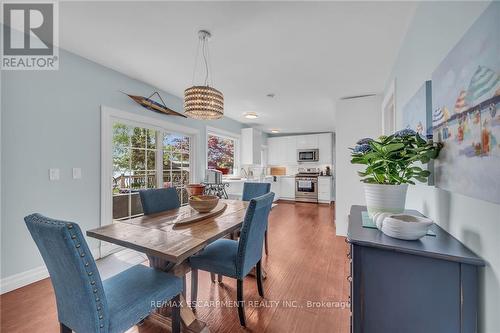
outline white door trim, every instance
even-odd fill
[[[190,151],[190,164],[191,168],[190,177],[192,183],[196,177],[196,153],[197,149],[196,145],[199,141],[199,130],[189,127],[172,123],[167,121],[151,117],[139,115],[130,112],[124,111],[103,105],[101,105],[101,183],[100,190],[101,194],[100,215],[100,225],[103,226],[111,223],[112,219],[112,186],[111,182],[112,176],[112,159],[110,158],[112,151],[112,126],[113,122],[118,121],[142,126],[160,131],[186,134],[191,136]],[[101,256],[104,256],[113,251],[104,250],[101,245]]]

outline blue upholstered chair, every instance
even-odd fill
[[[256,266],[257,280],[257,284],[259,295],[263,297],[261,260],[264,235],[267,226],[269,213],[271,209],[274,196],[273,192],[261,196],[250,200],[250,201],[241,230],[239,241],[228,239],[220,239],[207,246],[203,251],[198,254],[191,257],[190,262],[193,274],[196,278],[198,269],[237,279],[237,291],[238,311],[241,325],[245,327],[245,317],[243,303],[243,278]],[[196,300],[196,288],[192,288],[193,300]]]
[[[182,291],[182,280],[172,275],[141,265],[134,266],[102,282],[91,253],[78,225],[74,223],[50,219],[39,214],[33,214],[25,217],[26,224],[39,250],[48,269],[55,292],[61,333],[67,333],[74,331],[80,333],[108,333],[123,332],[141,321],[151,313],[158,304],[172,299],[178,303],[180,299],[179,295]],[[172,332],[180,333],[180,309],[177,305],[172,310]]]
[[[151,189],[143,190],[139,191],[141,201],[143,209],[144,214],[148,215],[181,207],[177,192],[175,188],[160,188],[158,189]]]
[[[249,201],[254,198],[261,196],[270,192],[271,187],[271,183],[244,182],[242,198],[243,201]],[[264,236],[264,247],[266,255],[268,255],[268,244],[267,227]]]

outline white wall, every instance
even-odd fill
[[[493,204],[428,186],[411,186],[408,191],[407,208],[417,209],[429,216],[450,233],[487,261],[487,267],[480,270],[479,332],[489,333],[500,332],[500,317],[498,313],[500,306],[500,205]],[[484,2],[427,2],[419,4],[405,39],[402,45],[390,79],[396,77],[397,123],[401,126],[401,108],[426,80],[430,79],[433,71],[457,42],[490,3]],[[500,10],[499,2],[494,10]]]
[[[337,103],[336,110],[336,135],[335,139],[336,147],[336,168],[335,172],[336,184],[336,201],[335,205],[336,231],[337,235],[341,235],[345,236],[347,233],[348,217],[351,205],[365,205],[363,186],[357,173],[359,166],[350,163],[350,152],[349,147],[354,147],[358,140],[365,137],[377,138],[381,133],[381,110],[382,96],[378,96],[347,100],[341,100]]]

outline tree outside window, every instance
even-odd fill
[[[233,139],[212,134],[209,134],[208,137],[207,149],[207,153],[208,169],[215,169],[220,171],[224,174],[235,174],[235,139]]]

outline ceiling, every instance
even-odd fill
[[[191,85],[198,39],[197,31],[202,28],[211,31],[213,37],[209,43],[215,87],[223,92],[225,97],[225,115],[238,121],[253,125],[267,132],[274,127],[285,133],[331,131],[335,129],[335,102],[343,96],[382,92],[414,11],[416,4],[407,2],[205,2],[64,2],[60,3],[60,43],[61,47],[94,61],[181,97],[185,88]],[[260,116],[255,121],[243,118],[243,112],[257,112]],[[196,82],[201,83],[203,72],[200,64]],[[274,92],[275,98],[265,97]]]

